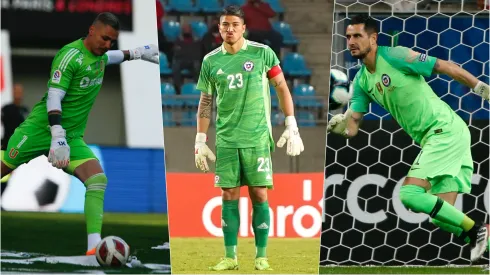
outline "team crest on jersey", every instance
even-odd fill
[[[100,61],[95,63],[96,68],[95,70],[96,74],[97,74],[104,71],[104,69],[105,65],[104,60],[100,60]]]
[[[55,70],[55,72],[53,74],[51,82],[54,83],[60,83],[61,78],[62,74],[60,70]]]
[[[381,86],[380,82],[377,82],[376,85],[378,91],[382,96],[383,94],[383,88]]]
[[[391,84],[391,80],[389,76],[387,74],[383,74],[381,79],[384,86],[387,87]]]
[[[243,67],[245,71],[249,72],[253,70],[254,66],[253,62],[252,61],[248,61],[244,63]]]

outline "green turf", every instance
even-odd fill
[[[7,212],[1,212],[1,251],[9,251],[39,253],[54,256],[83,256],[86,251],[86,228],[83,214]],[[142,263],[165,264],[170,264],[170,250],[156,250],[150,248],[169,242],[167,220],[167,216],[162,214],[146,214],[104,213],[103,236],[114,235],[123,238],[130,246],[132,256],[136,256]],[[2,263],[1,271],[13,271],[28,268],[30,272],[75,272],[83,270],[93,270],[102,268],[96,268],[70,265],[37,263],[29,265]],[[103,270],[107,273],[149,273],[148,269],[141,268],[137,269],[124,268],[119,270]]]
[[[482,267],[419,267],[359,267],[320,267],[320,274],[489,274],[488,271],[484,271]]]
[[[269,239],[268,251],[269,262],[274,271],[255,271],[254,267],[255,247],[253,238],[239,238],[237,247],[239,266],[239,270],[235,271],[226,271],[226,274],[318,274],[319,239],[307,239],[295,238],[291,239],[273,238]],[[217,264],[224,255],[223,238],[171,238],[172,256],[172,274],[223,274],[224,272],[208,271],[209,266]]]

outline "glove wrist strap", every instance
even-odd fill
[[[195,142],[198,143],[205,143],[207,140],[207,135],[204,133],[197,133],[196,136]]]
[[[52,137],[61,138],[65,138],[66,133],[64,129],[63,129],[61,125],[54,125],[50,127]]]
[[[285,125],[286,127],[297,128],[297,124],[296,120],[294,116],[289,116],[285,117]]]
[[[473,90],[474,92],[475,93],[483,97],[487,96],[488,98],[489,90],[489,86],[485,83],[481,81],[479,81],[476,86],[475,86]]]

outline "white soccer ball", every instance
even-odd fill
[[[351,87],[350,82],[346,74],[339,70],[335,69],[331,69],[330,91],[329,98],[329,110],[335,110],[343,107],[348,104],[352,96],[352,91]]]
[[[125,265],[128,259],[129,255],[130,249],[128,245],[122,238],[115,236],[109,236],[102,239],[99,243],[96,248],[96,258],[98,263],[103,267],[121,267]]]

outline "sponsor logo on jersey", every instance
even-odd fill
[[[61,78],[62,74],[60,70],[55,70],[55,73],[54,71],[53,76],[51,82],[54,83],[60,83]]]
[[[425,62],[427,57],[427,55],[425,54],[420,54],[419,59],[421,62]]]
[[[217,75],[224,74],[224,72],[221,68],[217,71]]]
[[[85,88],[97,85],[101,85],[103,81],[103,79],[104,78],[100,77],[93,79],[91,79],[87,77],[84,77],[80,82],[80,88]]]
[[[252,61],[246,61],[243,66],[244,70],[248,72],[252,71],[254,67],[254,65]]]
[[[87,71],[91,71],[91,66],[89,65],[86,70]]]
[[[383,74],[381,79],[384,86],[387,87],[391,84],[391,80],[389,76],[387,74]]]
[[[380,82],[377,82],[376,85],[376,87],[378,91],[382,96],[383,94],[383,88],[381,86]]]
[[[84,56],[81,52],[76,60],[76,62],[77,62],[81,65],[82,65]]]

